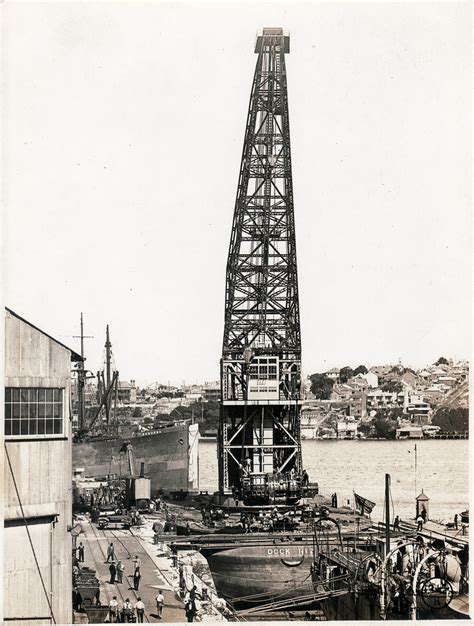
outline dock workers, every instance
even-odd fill
[[[123,573],[125,568],[124,565],[120,559],[117,563],[116,567],[117,583],[122,583],[123,581]]]
[[[161,589],[160,589],[155,599],[156,603],[157,615],[160,620],[162,617],[163,608],[164,604],[164,596]]]
[[[307,487],[309,484],[309,477],[307,472],[305,468],[302,473],[301,479],[301,483],[303,487]]]
[[[109,562],[109,560],[114,561],[115,559],[115,555],[114,544],[111,542],[107,548],[107,557],[106,562]]]
[[[139,570],[141,566],[141,559],[136,555],[133,562],[134,562],[134,568],[135,570]]]
[[[122,605],[121,616],[118,611],[118,603],[115,595],[109,604],[109,618],[110,622],[116,622],[120,620],[125,623],[131,623],[136,621],[140,623],[144,623],[145,611],[145,605],[139,596],[134,606],[128,597]],[[134,613],[136,613],[136,618],[135,620]]]
[[[186,617],[188,622],[193,622],[195,616],[200,609],[200,604],[196,596],[197,590],[195,584],[192,589],[186,595],[184,599],[185,611]]]
[[[141,559],[136,554],[134,561],[134,570],[133,579],[134,587],[135,591],[138,591],[141,577],[140,569],[141,565]]]
[[[141,577],[140,571],[139,569],[135,569],[133,577],[134,590],[137,591],[139,590],[139,585]]]
[[[163,525],[160,521],[155,521],[153,524],[152,528],[154,533],[154,544],[158,546],[159,540],[159,533],[163,531]]]
[[[137,616],[137,621],[142,624],[144,620],[145,606],[143,602],[139,596],[134,606]]]
[[[109,620],[112,624],[118,621],[118,605],[117,596],[113,596],[112,600],[109,603]]]
[[[110,584],[115,584],[115,579],[117,570],[116,565],[114,561],[112,561],[109,567],[110,575]]]
[[[133,615],[133,607],[129,599],[130,598],[127,598],[123,605],[122,612],[122,618],[124,622],[128,623],[132,621]]]

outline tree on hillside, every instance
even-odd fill
[[[387,419],[380,417],[375,417],[372,423],[375,432],[375,436],[379,438],[390,439],[395,439],[396,433],[397,424],[395,421]]]
[[[174,417],[173,419],[170,414],[167,414],[159,413],[155,415],[154,421],[157,422],[165,422],[174,421]]]
[[[432,419],[432,424],[440,427],[443,432],[463,432],[468,430],[469,424],[469,410],[466,408],[456,408],[440,407],[435,413]]]
[[[403,390],[403,386],[401,382],[397,381],[388,381],[381,386],[382,391],[394,392],[398,393]]]
[[[359,374],[364,374],[368,373],[368,370],[365,365],[359,365],[354,371],[354,376],[358,375]]]
[[[449,364],[448,360],[444,357],[442,356],[433,364],[437,366],[443,364],[443,365],[447,365]]]
[[[373,429],[372,422],[363,422],[359,424],[358,425],[358,430],[362,435],[369,436],[372,432]]]
[[[218,402],[195,402],[188,406],[183,406],[177,407],[172,411],[170,416],[172,420],[194,419],[194,421],[203,423],[205,427],[214,428],[218,426],[220,407]]]
[[[325,400],[329,399],[333,389],[334,381],[330,378],[322,374],[317,373],[310,376],[309,378],[311,382],[311,391],[317,399]]]
[[[184,392],[180,391],[175,391],[163,390],[153,395],[157,398],[155,399],[168,398],[181,398],[185,396]]]
[[[393,407],[395,408],[378,409],[374,417],[374,419],[380,418],[388,420],[396,421],[398,418],[402,418],[404,416],[403,407]]]
[[[346,383],[349,379],[353,377],[354,373],[354,372],[351,367],[347,366],[345,366],[340,370],[339,377],[341,383]]]

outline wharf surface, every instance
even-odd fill
[[[157,554],[159,548],[146,540],[135,536],[131,530],[100,530],[88,520],[80,520],[83,531],[78,538],[77,545],[81,540],[85,548],[85,561],[80,564],[95,570],[100,583],[100,601],[102,605],[108,605],[113,596],[117,596],[120,610],[127,597],[134,606],[139,596],[145,604],[145,622],[160,622],[173,623],[186,621],[183,602],[176,594],[171,584],[166,559]],[[106,563],[107,545],[114,543],[115,555],[115,561],[121,560],[125,567],[122,583],[110,583],[109,563]],[[139,590],[135,591],[133,587],[134,559],[136,555],[141,559],[140,571],[141,575]],[[165,601],[161,620],[157,615],[155,598],[161,588]],[[75,612],[75,623],[85,623],[85,613]]]
[[[453,528],[439,522],[430,520],[424,523],[421,531],[417,531],[417,521],[401,519],[400,522],[400,527],[402,531],[414,532],[424,537],[430,541],[437,539],[450,541],[456,543],[460,546],[468,545],[469,541],[469,526],[459,523],[458,529]]]

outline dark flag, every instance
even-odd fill
[[[354,492],[356,510],[363,515],[370,515],[370,514],[375,506],[375,503],[359,495]]]

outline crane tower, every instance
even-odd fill
[[[221,408],[219,430],[219,491],[224,494],[233,494],[247,502],[287,502],[300,496],[302,467],[300,434],[301,384],[301,344],[288,105],[285,54],[289,53],[289,35],[279,28],[266,28],[257,35],[255,51],[258,56],[251,90],[226,272],[225,320],[221,366]]]

